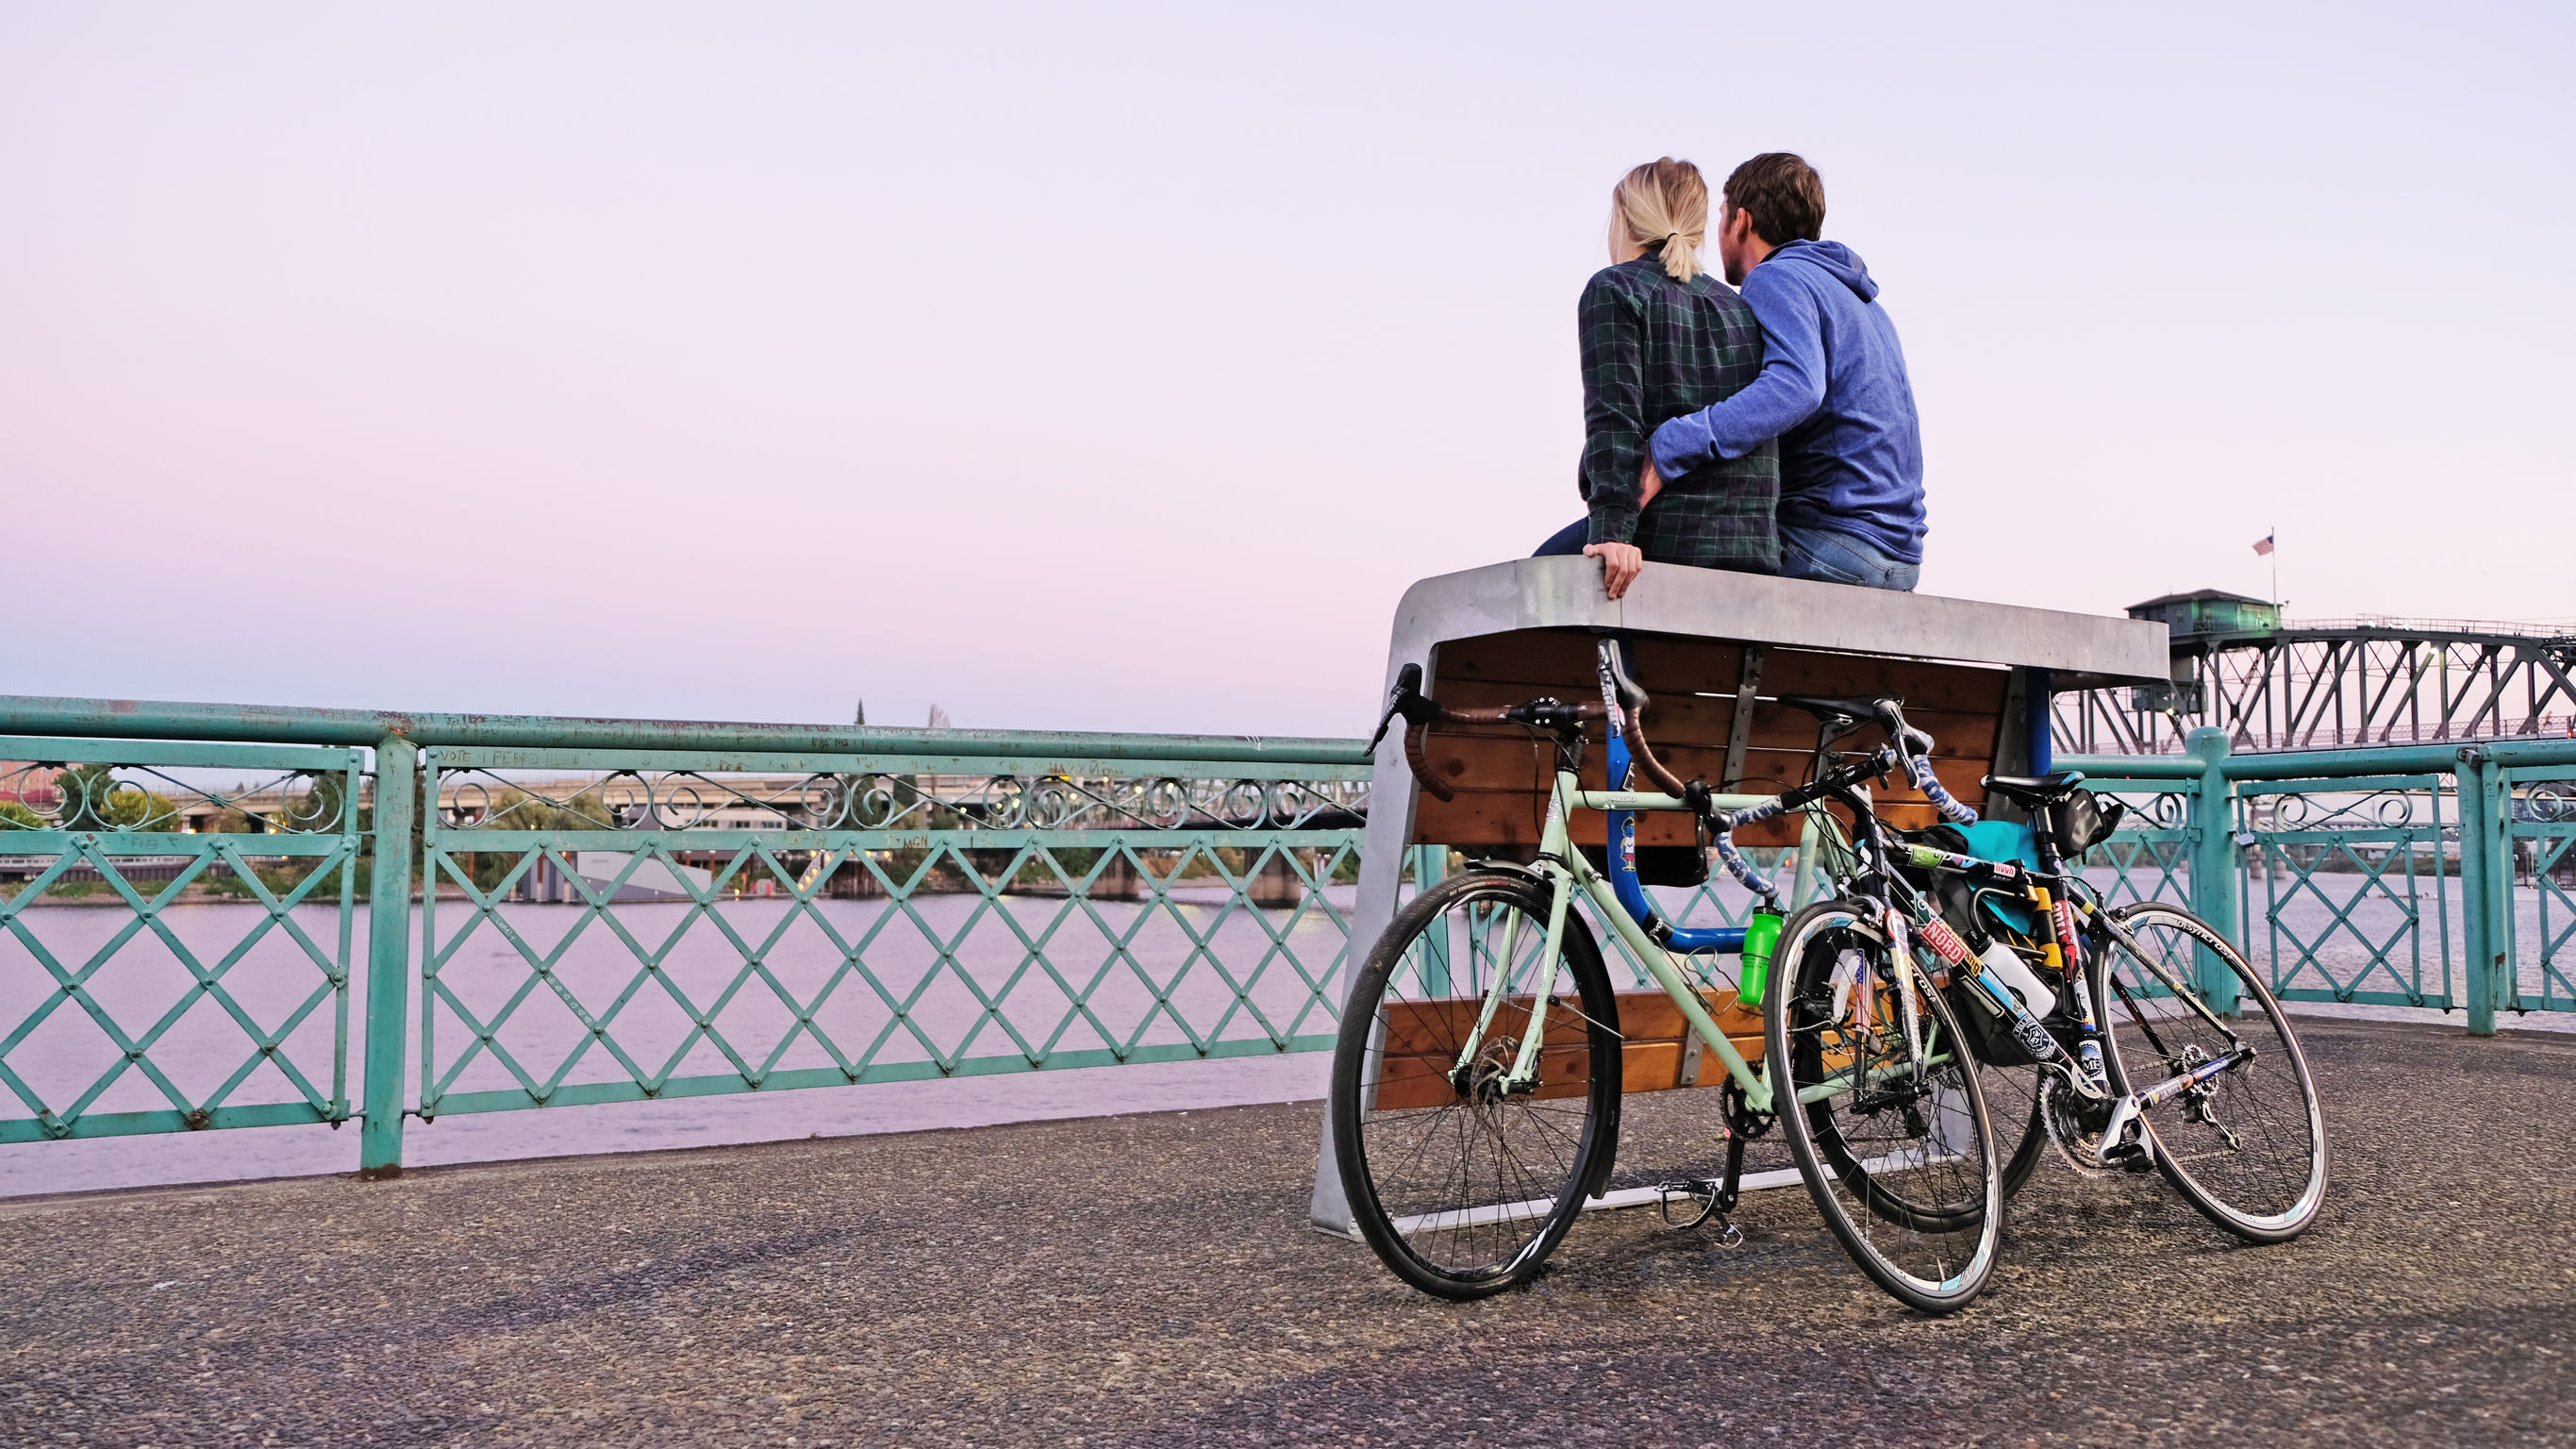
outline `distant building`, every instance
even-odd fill
[[[2281,625],[2280,607],[2272,602],[2212,588],[2157,597],[2127,607],[2129,618],[2165,623],[2173,636],[2273,632]]]
[[[30,762],[0,761],[0,802],[23,804],[41,811],[49,809],[59,802],[60,793],[53,783],[56,771],[51,767]]]

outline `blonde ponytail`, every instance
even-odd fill
[[[1703,270],[1697,256],[1704,244],[1708,212],[1708,190],[1704,179],[1693,163],[1666,157],[1634,168],[1615,185],[1613,197],[1616,213],[1633,243],[1650,250],[1661,244],[1661,261],[1669,277],[1686,283]]]

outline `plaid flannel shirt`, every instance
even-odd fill
[[[1649,560],[1776,575],[1780,566],[1775,512],[1780,488],[1776,441],[1738,459],[1711,461],[1678,478],[1667,478],[1652,505],[1639,512],[1640,474],[1652,430],[1670,418],[1693,413],[1748,386],[1762,371],[1762,333],[1750,306],[1733,290],[1705,272],[1682,284],[1669,278],[1655,252],[1594,274],[1578,303],[1586,434],[1577,483],[1589,509],[1588,542],[1633,542]]]

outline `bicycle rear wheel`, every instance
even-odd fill
[[[2112,937],[2093,953],[2092,976],[2112,1089],[2123,1095],[2140,1092],[2248,1046],[2252,1057],[2144,1115],[2157,1167],[2178,1192],[2218,1226],[2253,1243],[2281,1242],[2307,1229],[2321,1208],[2328,1183],[2328,1157],[2319,1099],[2302,1052],[2280,1007],[2248,962],[2222,935],[2188,911],[2160,902],[2141,902],[2110,913],[2135,948]],[[2210,962],[2241,998],[2242,1015],[2203,1014],[2201,962]]]
[[[1622,1072],[1616,1001],[1596,945],[1570,905],[1555,960],[1543,960],[1551,889],[1519,872],[1478,871],[1452,877],[1424,892],[1399,913],[1362,968],[1342,1024],[1333,1071],[1330,1106],[1335,1154],[1355,1227],[1392,1272],[1426,1293],[1461,1301],[1498,1293],[1535,1273],[1606,1178],[1616,1143]],[[1506,1081],[1532,1024],[1533,995],[1543,1000],[1536,1089],[1514,1092]],[[1489,1015],[1484,1009],[1498,982],[1502,1001]]]
[[[1777,959],[1780,981],[1766,1006],[1766,1035],[1775,1108],[1812,1199],[1852,1259],[1884,1290],[1918,1311],[1948,1314],[1972,1302],[1989,1278],[1999,1250],[2003,1201],[2001,1169],[1971,1047],[1949,1007],[1915,962],[1895,960],[1872,903],[1849,900],[1813,904],[1784,925]],[[1900,990],[1914,1001],[1920,1058],[1905,1037]]]

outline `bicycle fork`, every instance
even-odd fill
[[[1505,1094],[1525,1094],[1537,1088],[1547,1010],[1555,965],[1561,950],[1571,892],[1560,883],[1553,893],[1535,978],[1530,985],[1532,999],[1526,1027],[1518,1043],[1510,1066],[1497,1086]],[[1506,913],[1502,946],[1475,1025],[1468,1035],[1449,1073],[1453,1088],[1464,1094],[1476,1089],[1476,1070],[1487,1040],[1509,997],[1522,923],[1519,911]]]

